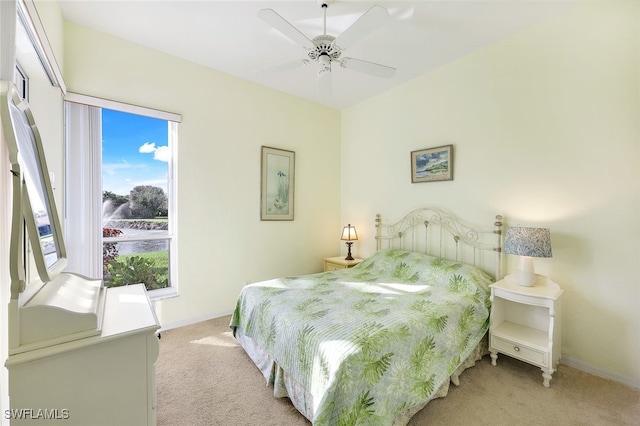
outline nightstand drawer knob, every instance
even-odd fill
[[[514,346],[514,350],[517,352],[520,352],[520,348],[518,346]]]

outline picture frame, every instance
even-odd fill
[[[413,151],[411,153],[411,183],[431,182],[453,180],[453,144],[447,145]]]
[[[279,221],[294,220],[294,195],[295,173],[295,152],[266,146],[261,146],[261,220],[266,221]]]

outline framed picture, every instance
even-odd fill
[[[270,147],[262,146],[261,149],[261,220],[294,220],[294,188],[295,166],[295,152]]]
[[[453,180],[453,144],[443,146],[419,150],[411,152],[411,179],[412,183],[441,181],[449,180]]]

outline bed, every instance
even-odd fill
[[[289,398],[298,411],[315,425],[404,425],[432,399],[446,395],[450,383],[458,384],[459,374],[487,353],[486,336],[489,324],[490,296],[489,285],[501,277],[501,244],[502,218],[497,216],[492,226],[476,226],[464,222],[445,210],[428,207],[412,211],[396,223],[385,224],[380,214],[375,219],[377,252],[355,267],[302,276],[285,277],[247,285],[241,290],[230,324],[235,337],[274,389],[274,396]]]

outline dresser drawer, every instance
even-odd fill
[[[491,346],[498,351],[513,357],[542,367],[546,367],[548,363],[547,361],[548,357],[548,353],[533,348],[498,337],[492,335],[491,342]]]

